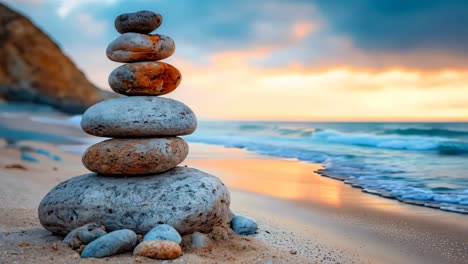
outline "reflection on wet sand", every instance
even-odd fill
[[[328,180],[323,178],[317,177],[314,171],[321,169],[320,165],[301,163],[300,165],[296,160],[274,159],[246,159],[240,157],[243,153],[238,150],[233,149],[230,155],[226,155],[232,158],[206,160],[208,159],[195,159],[189,160],[189,164],[192,166],[205,168],[214,174],[220,176],[225,183],[231,188],[257,193],[285,199],[317,201],[338,208],[342,206],[342,200],[341,191],[344,186],[341,182]],[[233,168],[228,170],[225,168]]]
[[[403,204],[393,200],[381,198],[377,196],[362,193],[360,189],[353,188],[340,181],[321,176],[313,172],[323,168],[318,164],[303,163],[293,159],[283,159],[259,155],[245,150],[201,144],[190,143],[191,152],[185,164],[198,168],[220,177],[229,188],[261,194],[279,198],[298,201],[315,208],[319,208],[340,212],[347,210],[356,214],[367,214],[367,210],[392,213],[406,213],[410,210],[421,215],[431,215],[435,213],[430,209]],[[443,213],[438,217],[452,217]]]

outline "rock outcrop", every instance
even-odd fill
[[[0,98],[13,101],[27,101],[48,104],[62,111],[70,113],[82,113],[90,106],[114,95],[98,88],[88,81],[85,76],[76,66],[46,34],[37,27],[27,18],[0,3]]]

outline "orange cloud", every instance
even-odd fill
[[[468,120],[468,104],[458,108],[451,107],[450,101],[459,105],[460,98],[466,97],[468,103],[468,71],[458,70],[446,70],[429,72],[400,69],[366,70],[349,67],[332,67],[318,70],[301,67],[297,65],[271,69],[252,66],[248,61],[251,57],[262,57],[266,50],[258,49],[242,51],[228,51],[215,54],[211,57],[211,65],[201,67],[179,58],[173,62],[181,71],[184,77],[181,86],[170,96],[186,102],[194,108],[201,118],[219,119],[314,120],[322,121],[327,120],[443,120]],[[432,107],[437,104],[441,107]]]
[[[301,40],[303,39],[315,30],[315,25],[312,23],[308,21],[302,21],[294,24],[293,23],[292,30],[292,37],[296,40]]]
[[[184,102],[194,109],[200,119],[297,120],[335,121],[348,120],[372,120],[376,121],[395,120],[409,121],[414,120],[436,120],[441,121],[468,120],[468,102],[468,83],[468,70],[460,69],[430,70],[432,71],[398,68],[376,68],[344,66],[330,64],[320,68],[310,68],[295,62],[274,68],[268,68],[252,65],[250,60],[264,58],[282,47],[261,46],[244,50],[228,50],[211,54],[208,58],[209,64],[198,64],[175,55],[168,61],[181,71],[183,76],[181,86],[168,96]],[[95,64],[95,58],[104,56],[100,50],[98,54],[88,51],[81,54],[74,54],[80,65],[84,68],[88,76],[101,87],[107,87],[107,75],[120,64],[110,62]]]

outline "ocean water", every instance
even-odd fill
[[[468,123],[321,123],[299,122],[199,122],[198,130],[193,134],[184,138],[190,142],[197,142],[244,149],[262,154],[322,164],[325,169],[321,174],[341,180],[366,192],[408,203],[431,207],[453,212],[468,213]]]
[[[244,149],[261,154],[322,164],[325,170],[319,172],[321,175],[334,178],[361,189],[365,192],[408,203],[454,212],[468,214],[468,123],[342,123],[290,122],[264,122],[200,121],[196,133],[183,137],[188,141]],[[79,144],[61,146],[67,151],[81,153],[90,145],[99,142],[101,137],[74,138]],[[72,116],[68,120],[39,117],[30,118],[37,122],[68,125],[79,127],[81,116]]]

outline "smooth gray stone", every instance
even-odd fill
[[[84,131],[92,135],[104,137],[156,137],[186,135],[193,133],[197,125],[197,121],[194,113],[189,107],[182,103],[173,99],[151,96],[134,96],[128,97],[110,99],[94,105],[88,109],[83,115],[81,122],[81,126]]]
[[[174,230],[172,226],[165,224],[161,224],[152,229],[143,237],[143,241],[156,240],[169,240],[179,244],[182,242],[182,238],[175,228]]]
[[[195,232],[191,235],[192,241],[192,242],[191,246],[194,248],[204,248],[206,243],[206,239],[207,239],[205,234],[199,232]]]
[[[120,15],[116,17],[115,22],[115,27],[118,32],[122,34],[128,32],[133,32],[145,34],[149,33],[153,31],[159,27],[162,23],[162,15],[158,14],[151,11],[145,11],[141,11],[132,13],[125,13]]]
[[[90,223],[72,230],[64,239],[64,243],[68,244],[72,249],[78,249],[82,245],[86,245],[98,238],[106,234],[105,227],[101,225],[94,223]]]
[[[234,232],[240,235],[248,235],[255,234],[255,231],[256,233],[258,227],[257,224],[254,219],[244,216],[237,215],[232,218],[231,224],[231,228],[235,231]]]
[[[85,247],[81,254],[81,258],[100,258],[110,256],[117,254],[131,251],[135,248],[137,241],[137,236],[134,231],[126,229],[122,230],[115,231],[100,237],[89,244]]]
[[[94,222],[105,226],[108,231],[124,229],[130,229],[139,234],[145,234],[158,224],[168,224],[172,226],[182,235],[198,231],[207,233],[211,231],[213,227],[229,221],[230,209],[229,211],[230,197],[228,189],[218,178],[198,170],[186,167],[177,167],[164,173],[138,177],[102,176],[93,173],[75,177],[61,183],[54,188],[44,197],[39,206],[39,220],[46,229],[54,233],[64,235],[85,223]]]

